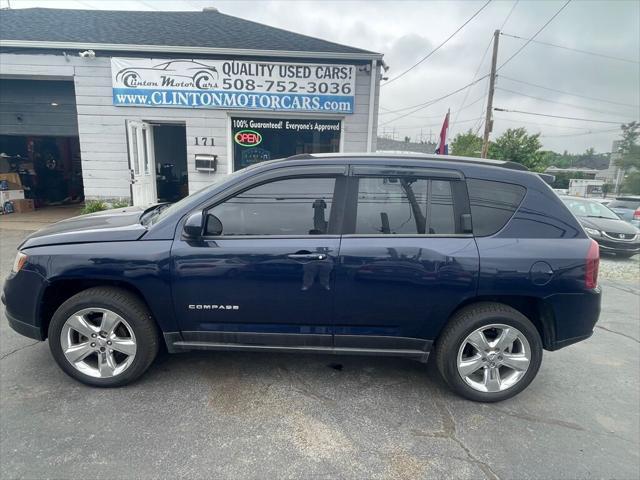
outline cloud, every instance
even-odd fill
[[[233,1],[217,0],[212,3],[224,13],[336,42],[383,53],[390,69],[387,75],[392,78],[413,64],[446,38],[480,7],[480,2],[426,1]],[[552,101],[580,105],[575,107],[542,101],[498,90],[495,99],[496,106],[542,113],[612,121],[638,118],[640,99],[640,64],[622,62],[531,43],[499,72],[505,76],[571,93],[621,102],[631,106],[614,105],[528,86],[498,78],[498,85],[503,88]],[[391,110],[420,103],[446,94],[470,82],[495,29],[500,28],[515,3],[511,1],[494,1],[437,53],[399,80],[381,89],[381,104]],[[587,2],[573,2],[539,35],[538,40],[614,56],[640,60],[640,2],[595,0]],[[618,132],[610,132],[584,135],[590,131],[616,128],[612,125],[503,113],[496,113],[493,136],[501,134],[506,128],[524,126],[531,132],[541,132],[545,148],[579,152],[593,145],[599,152],[608,151]],[[438,130],[434,125],[442,121],[448,107],[457,121],[451,135],[475,125],[471,120],[483,114],[481,101],[459,112],[466,94],[466,106],[486,93],[486,82],[482,82],[469,89],[415,114],[392,123],[399,135],[417,137],[421,131]],[[198,10],[212,5],[211,0],[166,1],[162,0],[120,0],[108,2],[93,0],[12,0],[12,8],[32,6],[79,8]],[[521,0],[502,31],[527,38],[533,34],[564,4],[562,0],[540,2]],[[500,40],[499,65],[523,45],[523,41],[503,36]],[[480,75],[488,74],[490,51],[480,66]],[[395,115],[381,115],[380,123],[393,119]],[[577,133],[581,136],[562,136]]]

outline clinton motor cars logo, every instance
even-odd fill
[[[215,66],[211,66],[195,61],[176,60],[161,63],[150,67],[126,67],[117,72],[115,79],[130,88],[147,87],[173,88],[177,87],[186,88],[196,88],[202,90],[217,88],[217,82],[219,74]]]
[[[256,146],[262,142],[262,135],[256,131],[250,130],[242,130],[237,132],[234,136],[234,141],[239,145],[245,147],[252,147]]]
[[[258,110],[315,112],[351,114],[354,110],[356,82],[356,69],[355,65],[270,62],[214,59],[208,60],[176,59],[172,60],[111,57],[113,105],[128,106]]]

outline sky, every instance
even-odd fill
[[[592,146],[598,152],[610,152],[612,141],[619,138],[619,123],[640,119],[640,2],[633,0],[573,0],[535,39],[539,41],[621,59],[617,60],[531,42],[498,72],[494,107],[540,114],[600,121],[594,122],[508,112],[494,112],[493,139],[509,128],[524,127],[531,133],[540,133],[544,149],[580,153]],[[43,7],[58,8],[137,10],[195,10],[215,6],[223,13],[316,37],[381,53],[389,69],[385,74],[390,80],[416,63],[471,17],[487,1],[329,1],[117,0],[10,0],[11,8]],[[381,88],[379,133],[412,140],[436,138],[447,110],[451,110],[450,138],[469,129],[482,133],[488,78],[458,93],[402,118],[414,109],[390,112],[444,96],[489,73],[491,56],[490,42],[496,29],[506,33],[499,39],[498,66],[510,58],[526,41],[506,35],[530,38],[561,8],[565,1],[545,0],[536,1],[494,0],[445,45],[409,73]],[[6,7],[8,0],[0,0],[0,7]]]

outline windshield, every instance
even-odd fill
[[[579,217],[590,217],[614,219],[619,219],[619,217],[607,207],[597,202],[586,200],[570,198],[565,198],[563,200],[573,214]]]

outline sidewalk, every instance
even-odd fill
[[[14,213],[6,215],[0,215],[0,230],[37,230],[55,222],[68,218],[79,215],[83,206],[77,204],[70,205],[46,207],[32,212],[20,213]]]

